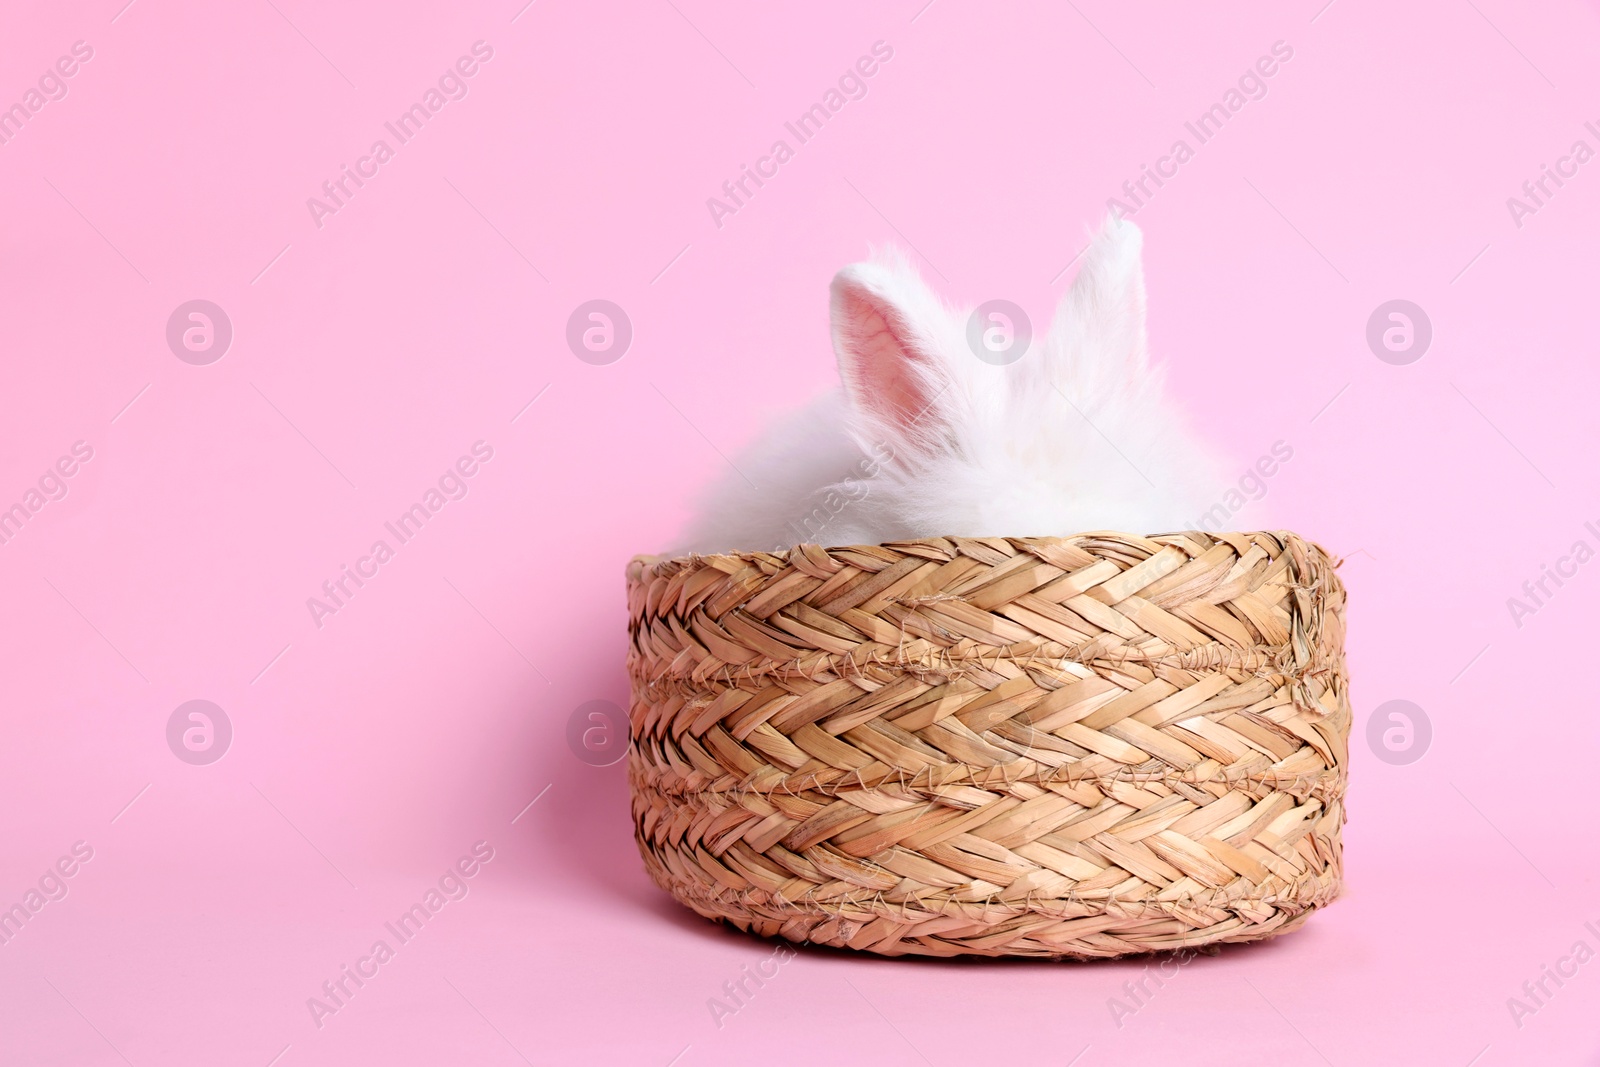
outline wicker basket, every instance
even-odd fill
[[[1100,532],[1065,538],[928,539],[873,546],[634,560],[628,566],[632,697],[629,774],[638,843],[651,878],[694,911],[756,933],[892,955],[1102,957],[1265,938],[1291,930],[1340,893],[1349,711],[1343,644],[1344,591],[1326,552],[1290,533],[1184,533],[1146,537]]]

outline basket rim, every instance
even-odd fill
[[[902,547],[940,541],[985,543],[999,541],[1015,544],[1067,543],[1109,537],[1123,540],[1154,541],[1158,538],[1173,538],[1197,533],[1216,540],[1270,536],[1282,541],[1291,538],[1316,547],[1337,564],[1343,559],[1328,551],[1319,543],[1288,528],[1247,530],[1209,531],[1190,528],[1145,534],[1115,529],[1088,530],[1068,535],[997,535],[975,536],[944,534],[902,539],[877,543],[852,543],[828,545],[812,542],[800,542],[787,548],[772,550],[730,550],[715,552],[694,552],[678,555],[639,553],[630,558],[629,565],[638,564],[653,572],[668,565],[693,566],[712,559],[734,559],[751,562],[761,559],[789,560],[795,552],[810,549],[829,553],[845,551],[897,550]]]

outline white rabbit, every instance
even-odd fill
[[[1211,453],[1184,430],[1184,421],[1163,395],[1161,370],[1147,363],[1141,233],[1131,222],[1111,217],[1094,238],[1050,331],[1013,363],[999,366],[978,357],[968,341],[968,312],[952,310],[929,290],[903,255],[893,251],[839,272],[831,287],[832,334],[843,386],[773,428],[732,462],[736,470],[709,494],[682,552],[775,550],[806,542],[828,545],[869,544],[927,536],[1062,536],[1098,529],[1147,534],[1189,528],[1221,483]]]

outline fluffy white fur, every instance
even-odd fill
[[[1154,533],[1188,527],[1210,502],[1206,494],[1219,484],[1210,452],[1186,432],[1181,414],[1164,397],[1162,371],[1147,360],[1141,233],[1131,222],[1110,219],[1096,236],[1050,330],[1016,363],[998,367],[976,358],[965,338],[970,310],[951,309],[930,291],[904,256],[892,251],[839,272],[832,285],[832,332],[843,386],[777,425],[732,462],[737,469],[710,493],[681,551],[770,550],[805,542],[842,545],[941,535],[988,536],[1067,535],[1096,529]]]

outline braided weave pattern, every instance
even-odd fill
[[[1102,532],[1066,538],[933,538],[882,545],[631,561],[628,570],[631,698],[629,772],[637,840],[652,879],[698,913],[764,935],[890,954],[1102,957],[1260,939],[1288,931],[1339,894],[1350,709],[1343,649],[1344,590],[1325,551],[1289,533],[1210,534],[1196,531],[1148,537]]]

